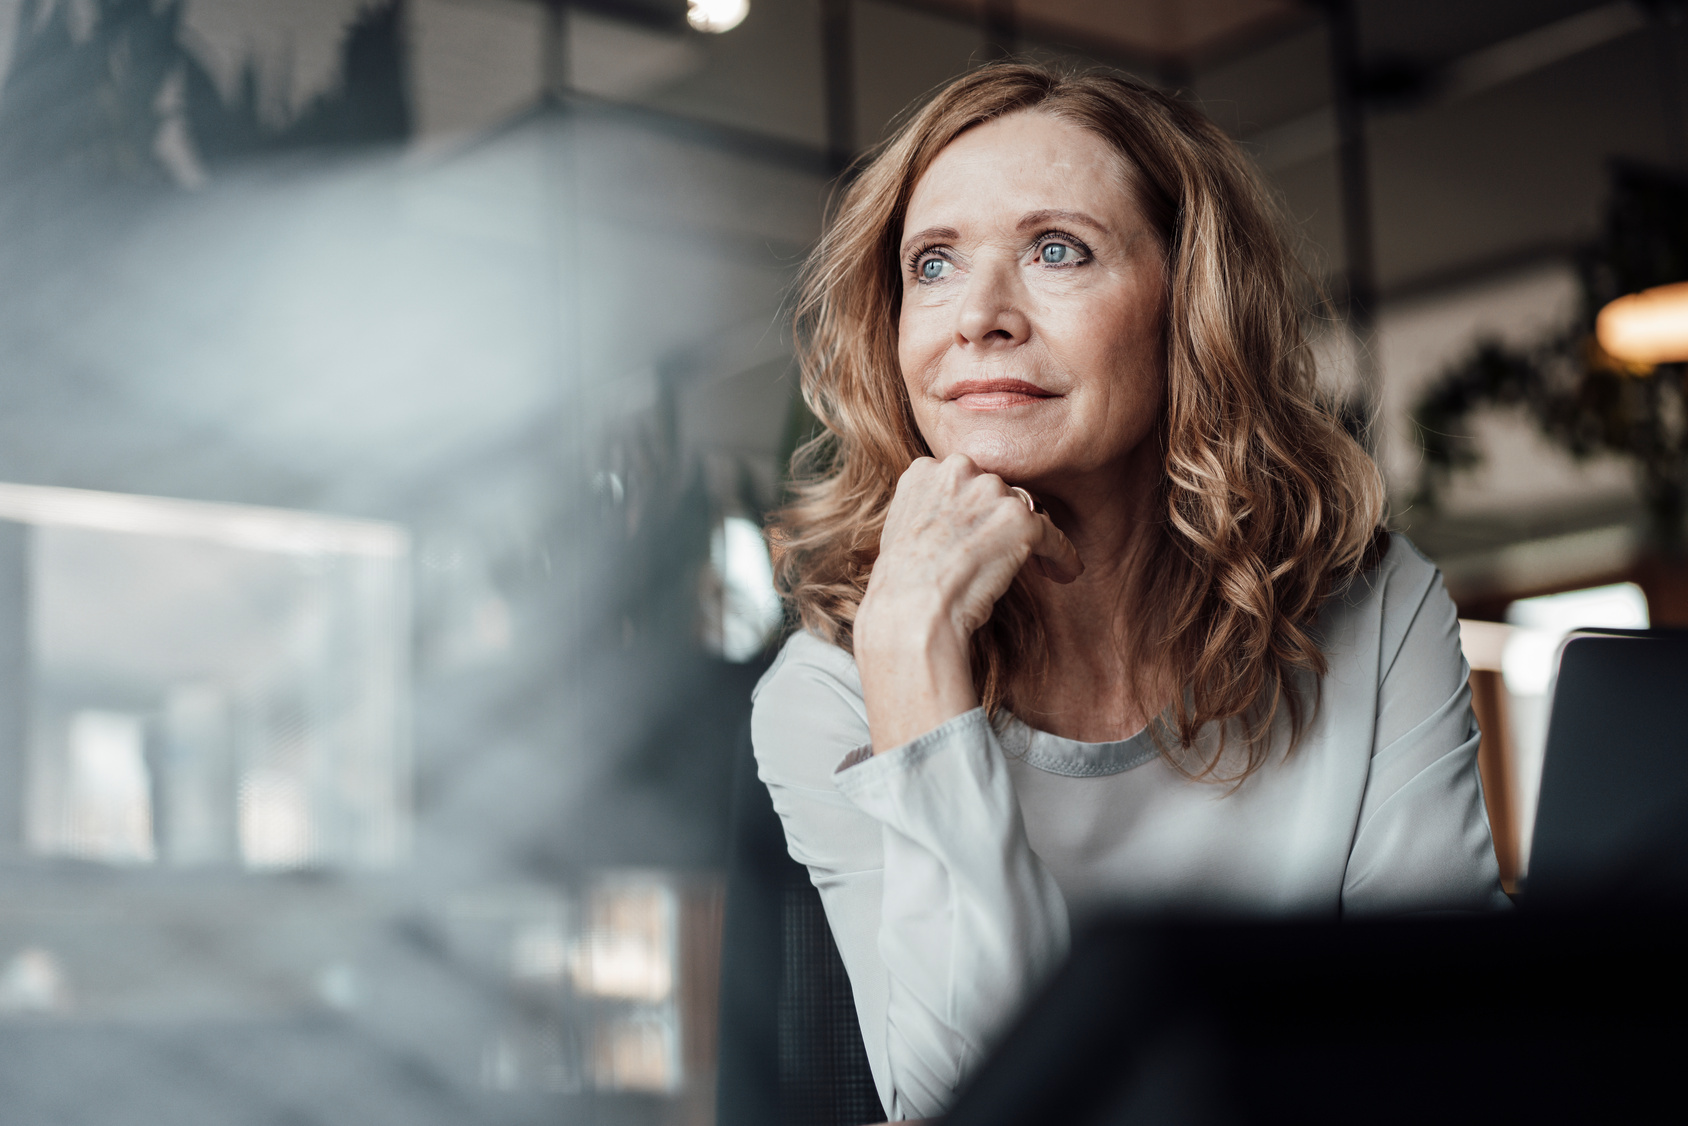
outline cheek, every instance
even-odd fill
[[[899,312],[898,325],[899,351],[905,352],[920,341],[925,332],[925,323],[931,318],[922,315],[922,310],[909,304],[905,300]]]
[[[1155,425],[1164,406],[1165,365],[1158,307],[1117,297],[1113,300],[1101,301],[1079,312],[1066,336],[1067,362],[1093,380],[1097,393],[1089,401],[1090,423],[1112,437],[1100,439],[1102,445],[1136,445]]]
[[[932,378],[932,369],[945,350],[948,338],[943,332],[935,330],[935,318],[918,310],[905,308],[898,319],[897,355],[900,369],[911,392]]]
[[[1158,402],[1165,379],[1165,361],[1161,311],[1156,302],[1133,305],[1136,312],[1116,321],[1118,328],[1106,345],[1109,364],[1128,388],[1132,399],[1151,399]]]

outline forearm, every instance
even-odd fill
[[[949,621],[936,595],[914,598],[879,595],[870,589],[857,618],[855,650],[874,753],[879,754],[904,744],[981,705],[969,665],[968,636]]]
[[[975,709],[884,755],[845,769],[836,776],[839,791],[883,827],[883,891],[874,949],[887,972],[885,1046],[890,1096],[885,1108],[896,1116],[943,1111],[1010,1018],[1067,948],[1065,899],[1029,845],[1002,751],[981,711]]]

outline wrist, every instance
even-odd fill
[[[958,655],[966,661],[968,636],[958,628],[953,617],[935,596],[916,591],[914,597],[878,595],[870,588],[860,604],[853,628],[854,647],[858,656],[897,664],[952,660]]]
[[[878,753],[897,747],[972,709],[980,704],[972,679],[967,637],[935,600],[875,598],[872,592],[865,596],[857,618],[854,647],[874,752]]]

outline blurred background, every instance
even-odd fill
[[[1611,300],[1688,278],[1688,30],[1678,0],[229,0],[0,0],[0,1084],[8,1123],[710,1123],[730,780],[752,687],[781,625],[759,522],[779,498],[783,461],[811,423],[797,400],[785,309],[794,275],[849,164],[945,79],[1001,56],[1116,68],[1189,98],[1241,141],[1282,199],[1304,265],[1331,298],[1313,322],[1329,397],[1370,443],[1390,482],[1395,523],[1440,565],[1465,621],[1497,850],[1509,882],[1524,874],[1553,648],[1575,626],[1688,625],[1688,425],[1681,351],[1631,349],[1595,324]]]

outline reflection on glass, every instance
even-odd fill
[[[585,932],[580,936],[571,965],[571,978],[577,994],[603,1002],[596,1007],[592,1030],[590,1062],[592,1084],[600,1090],[671,1092],[678,1090],[683,1079],[678,1006],[675,985],[679,970],[680,902],[673,884],[654,875],[631,873],[606,878],[588,893]]]
[[[719,889],[713,884],[690,886],[674,873],[651,870],[612,870],[597,875],[577,898],[533,892],[463,904],[455,912],[455,941],[464,952],[482,944],[474,935],[488,926],[504,935],[512,1003],[502,1024],[483,1045],[480,1070],[481,1085],[494,1090],[641,1092],[674,1095],[713,1066],[713,1050],[707,1043],[686,1044],[692,1025],[714,1025],[714,993],[699,980],[683,990],[682,962],[689,944],[708,947],[697,962],[713,968],[719,933],[718,915],[687,908],[688,902],[715,903]]]
[[[594,1030],[592,1072],[594,1085],[600,1090],[643,1091],[667,1093],[678,1089],[680,1080],[678,1033],[673,1020],[650,1014],[628,1014],[604,1019]]]
[[[500,1032],[486,1048],[481,1061],[481,1081],[483,1086],[497,1091],[539,1090],[554,1093],[572,1093],[581,1090],[581,1080],[577,1063],[578,1050],[564,1028],[549,1024],[530,1023]]]
[[[486,1090],[501,1092],[577,1093],[584,1088],[580,1026],[583,1018],[569,989],[569,964],[579,925],[575,898],[560,887],[530,886],[477,892],[455,901],[447,911],[450,958],[473,967],[487,981],[507,981],[504,1010],[480,1042],[479,1085]]]
[[[80,710],[71,715],[65,733],[66,752],[56,778],[56,817],[43,818],[43,850],[112,863],[149,862],[154,859],[152,804],[144,753],[143,718],[138,715],[104,710]]]
[[[355,968],[343,962],[334,962],[323,968],[317,979],[317,992],[323,1003],[333,1010],[347,1011],[355,1009],[361,1001],[362,989],[360,976]]]
[[[577,947],[572,963],[572,977],[576,990],[584,995],[653,1003],[665,1002],[673,992],[678,905],[673,889],[662,882],[615,882],[594,889],[589,899],[588,928]]]
[[[37,946],[28,946],[19,951],[7,961],[0,971],[0,1014],[55,1013],[69,1008],[69,991],[66,976],[60,961],[50,950]]]
[[[255,508],[0,484],[0,517],[25,524],[27,653],[31,673],[26,820],[28,850],[114,864],[237,865],[256,870],[386,867],[399,858],[409,833],[406,536],[393,526]]]
[[[719,522],[712,531],[708,584],[706,588],[705,645],[729,661],[744,663],[757,656],[781,621],[782,606],[775,586],[768,547],[761,530],[752,520],[732,515]]]
[[[521,923],[517,926],[512,945],[512,974],[516,981],[558,985],[565,981],[570,961],[570,947],[561,916]]]
[[[227,751],[231,736],[228,698],[213,682],[189,682],[170,687],[164,701],[160,735],[161,802],[170,814],[160,833],[161,851],[177,866],[202,866],[216,863],[229,857],[236,835],[236,810],[227,797],[236,790],[233,779],[235,765]]]

